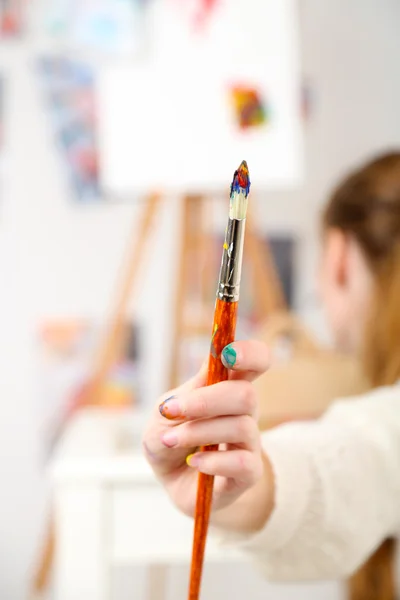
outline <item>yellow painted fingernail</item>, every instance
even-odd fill
[[[191,454],[186,457],[186,462],[189,467],[193,467],[196,466],[196,458],[195,454]]]

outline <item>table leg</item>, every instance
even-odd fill
[[[153,564],[148,567],[148,583],[147,587],[146,600],[165,600],[167,596],[167,590],[168,568],[167,564]]]
[[[54,575],[54,600],[111,600],[111,566],[107,559],[110,541],[108,528],[107,491],[97,486],[85,485],[67,486],[57,487],[55,498],[55,552]]]

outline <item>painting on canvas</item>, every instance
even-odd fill
[[[4,40],[18,38],[23,32],[25,23],[24,22],[26,4],[26,0],[3,0],[0,5],[0,40]]]
[[[134,57],[143,53],[145,43],[147,39],[145,24],[146,10],[151,0],[67,0],[45,0],[42,8],[45,33],[49,36],[53,43],[61,42],[71,52],[78,52],[90,56]]]
[[[0,199],[2,192],[2,187],[4,175],[4,104],[5,82],[4,78],[0,73]]]
[[[99,126],[99,144],[102,184],[107,193],[129,198],[138,193],[146,194],[152,189],[161,189],[175,193],[213,193],[225,189],[231,179],[233,170],[244,158],[248,161],[254,190],[291,188],[301,183],[303,175],[302,130],[299,93],[300,81],[297,46],[297,26],[294,0],[280,3],[271,0],[237,0],[233,2],[221,2],[202,35],[194,35],[184,19],[179,18],[178,10],[172,11],[169,2],[159,2],[152,25],[154,41],[153,60],[143,64],[111,64],[102,70],[99,80],[99,104],[102,116]],[[243,10],[246,14],[248,27],[243,28]]]
[[[75,199],[82,203],[96,202],[102,199],[99,181],[98,150],[97,145],[97,117],[95,87],[95,74],[93,69],[90,65],[77,60],[59,56],[49,56],[41,59],[39,63],[39,70],[44,97],[43,101],[46,108],[53,133],[66,173],[68,184]]]
[[[46,457],[50,454],[71,415],[80,407],[85,390],[92,374],[94,354],[100,339],[100,328],[93,321],[85,319],[51,319],[43,323],[39,333],[40,367],[39,393],[41,398]],[[130,322],[126,323],[122,358],[110,372],[102,392],[101,405],[113,407],[137,405],[140,401],[139,365],[140,361],[140,334],[138,326]]]

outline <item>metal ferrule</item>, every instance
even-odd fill
[[[224,250],[223,254],[218,288],[217,293],[217,298],[227,302],[237,302],[239,299],[239,295],[242,265],[243,250],[246,219],[229,219],[225,237]]]

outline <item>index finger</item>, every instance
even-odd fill
[[[247,341],[237,341],[230,344],[224,348],[221,354],[221,359],[225,367],[231,370],[230,379],[245,379],[251,382],[261,375],[269,368],[270,362],[270,352],[268,346],[263,342],[256,340],[249,340]]]

